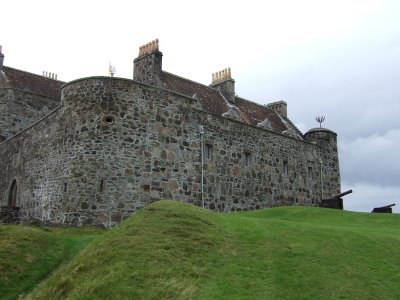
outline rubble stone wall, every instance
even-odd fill
[[[250,210],[265,207],[299,204],[310,205],[316,204],[321,198],[321,181],[325,193],[334,194],[340,192],[340,185],[335,134],[326,139],[311,143],[240,123],[220,116],[211,115],[200,110],[197,100],[130,80],[106,77],[93,77],[70,82],[64,86],[62,94],[62,106],[36,125],[24,131],[0,145],[1,166],[0,171],[0,206],[6,205],[12,181],[16,179],[18,186],[17,206],[22,220],[28,222],[35,220],[44,223],[112,226],[130,215],[140,208],[160,199],[174,199],[200,205],[219,211]],[[204,193],[202,199],[201,188],[201,170],[202,144],[204,151]],[[202,139],[199,133],[201,124],[206,129]],[[321,176],[321,156],[323,176]]]
[[[0,88],[0,142],[8,138],[22,130],[30,126],[45,116],[54,109],[60,105],[60,100],[51,98],[36,94],[12,88]]]

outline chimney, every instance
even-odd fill
[[[236,103],[235,102],[235,82],[231,77],[231,70],[232,69],[228,68],[212,74],[212,83],[210,86],[220,91],[226,99],[228,101],[232,104]]]
[[[2,47],[0,44],[0,74],[3,70],[4,56],[4,54],[2,52]]]
[[[281,100],[282,101],[279,101],[267,104],[266,107],[273,110],[277,113],[282,117],[288,118],[287,117],[287,104],[285,101]]]
[[[159,43],[158,38],[140,47],[139,48],[139,53],[138,57],[134,61],[134,67],[133,80],[143,83],[155,86],[162,86],[160,77],[162,70],[162,54],[159,50]]]

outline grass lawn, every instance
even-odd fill
[[[367,214],[308,207],[289,207],[268,209],[252,212],[219,214],[190,205],[172,201],[160,201],[152,204],[95,240],[68,263],[58,268],[56,272],[28,295],[28,299],[400,299],[400,214]]]
[[[42,280],[48,276],[60,263],[65,262],[73,257],[97,236],[104,231],[96,228],[82,228],[78,229],[58,228],[37,228],[24,226],[8,225],[0,225],[0,299],[17,299],[21,295],[28,292],[38,284]]]

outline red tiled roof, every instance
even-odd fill
[[[236,96],[235,100],[236,106],[250,118],[250,124],[254,126],[268,118],[272,126],[272,130],[276,132],[282,133],[284,131],[288,129],[281,119],[279,115],[275,111],[264,106],[248,100]]]
[[[228,111],[229,107],[222,96],[221,96],[220,92],[205,85],[183,78],[167,72],[163,71],[161,75],[161,79],[165,88],[169,90],[183,94],[189,97],[199,99],[202,106],[204,110],[212,114],[220,116],[224,113]]]
[[[64,82],[49,78],[39,75],[23,71],[9,67],[3,66],[3,70],[5,74],[6,79],[5,83],[6,87],[18,89],[34,93],[53,98],[61,98],[61,87],[64,83]]]
[[[229,105],[220,92],[213,88],[175,75],[164,71],[161,74],[161,80],[165,88],[169,90],[183,94],[189,97],[198,99],[206,112],[219,116],[228,111],[230,107]],[[264,106],[248,100],[236,96],[235,101],[235,106],[239,109],[241,122],[254,126],[268,118],[271,123],[273,131],[281,133],[289,128],[284,123],[279,115],[274,111]]]

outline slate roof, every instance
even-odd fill
[[[5,66],[3,66],[3,71],[5,74],[5,87],[18,89],[52,98],[61,99],[61,87],[65,82],[53,79],[39,75],[20,70]]]
[[[203,110],[214,115],[221,116],[233,106],[222,96],[220,92],[213,88],[167,72],[162,71],[160,78],[164,87],[169,90],[180,93],[192,98],[198,99],[202,106]],[[239,109],[240,115],[240,121],[252,126],[256,126],[267,118],[271,122],[273,132],[282,133],[289,129],[288,126],[293,127],[302,139],[302,134],[289,119],[280,117],[275,111],[264,106],[248,100],[236,96],[235,101],[235,107]]]

